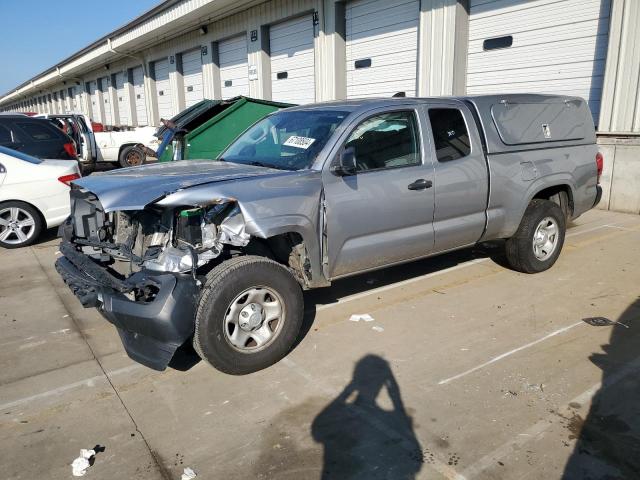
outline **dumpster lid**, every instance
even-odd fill
[[[170,119],[176,126],[180,130],[192,131],[196,128],[238,102],[243,100],[252,102],[268,104],[284,108],[292,106],[291,104],[286,104],[241,96],[238,96],[233,98],[225,100],[213,100],[205,99],[182,111]],[[156,130],[155,137],[162,138],[167,129],[163,124]]]

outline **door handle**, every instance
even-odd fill
[[[429,180],[423,179],[419,179],[414,182],[408,185],[408,189],[411,190],[415,191],[420,190],[424,190],[432,187],[432,182]]]

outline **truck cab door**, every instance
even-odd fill
[[[434,185],[435,203],[436,207],[434,212],[435,252],[474,244],[480,239],[485,229],[489,190],[488,166],[475,121],[469,109],[462,103],[433,102],[423,107],[429,122],[435,173]]]
[[[419,111],[408,105],[369,112],[354,121],[338,141],[335,157],[324,164],[323,177],[325,200],[325,226],[326,230],[325,273],[332,279],[425,256],[432,252],[434,240],[433,224],[434,198],[432,185],[433,179],[433,165],[422,127],[426,120]],[[353,171],[348,174],[336,172],[336,164],[347,150],[355,158]]]

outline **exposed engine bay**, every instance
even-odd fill
[[[171,273],[195,273],[196,269],[205,265],[222,254],[226,246],[245,247],[252,238],[245,231],[245,222],[240,209],[234,199],[216,199],[203,206],[188,206],[172,209],[151,206],[143,210],[104,212],[97,198],[92,193],[76,191],[72,198],[72,225],[64,225],[65,237],[80,247],[83,253],[102,264],[109,264],[113,270],[125,276],[143,270]]]

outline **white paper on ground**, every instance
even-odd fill
[[[181,480],[190,480],[195,479],[197,475],[196,474],[191,468],[187,467],[188,468],[184,468],[184,472],[181,477]]]
[[[377,332],[383,332],[384,330],[384,328],[380,326],[373,326],[372,329]]]
[[[72,474],[75,476],[85,476],[86,472],[90,465],[89,459],[97,453],[93,450],[81,449],[80,456],[75,459],[74,460],[71,465],[72,467]]]
[[[369,314],[353,314],[349,319],[350,321],[357,322],[362,321],[369,322],[374,321],[374,318]]]

